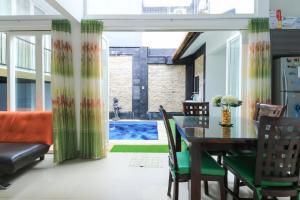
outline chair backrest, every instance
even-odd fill
[[[258,131],[258,135],[257,156],[256,161],[255,184],[260,186],[262,181],[285,182],[292,182],[296,185],[300,184],[300,164],[300,126],[299,119],[287,118],[283,118],[262,116],[259,123]]]
[[[282,117],[286,109],[286,106],[284,105],[277,105],[267,104],[257,103],[256,106],[256,110],[254,115],[254,119],[255,121],[259,121],[262,116],[277,117]]]
[[[183,102],[183,111],[185,116],[209,116],[209,102]]]
[[[169,161],[170,163],[176,171],[178,170],[178,166],[176,152],[175,143],[171,129],[170,123],[168,118],[167,113],[163,107],[164,106],[160,106],[159,110],[162,115],[162,116],[167,133],[168,142],[169,152]]]

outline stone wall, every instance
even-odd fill
[[[109,107],[110,111],[114,111],[112,106],[113,102],[113,98],[115,97],[120,100],[119,101],[119,106],[122,107],[121,112],[131,112],[132,110],[132,56],[128,56],[124,55],[120,56],[113,56],[111,55],[109,59],[109,103]]]
[[[152,65],[148,65],[148,112],[158,112],[159,105],[163,105],[167,112],[182,112],[182,103],[185,99],[185,65]]]

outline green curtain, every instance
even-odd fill
[[[81,92],[80,137],[80,157],[88,159],[98,159],[106,156],[106,144],[107,142],[105,130],[104,105],[102,98],[102,85],[101,81],[102,71],[101,61],[102,35],[103,23],[95,20],[83,20],[81,23],[81,47],[82,51],[81,62]]]
[[[52,102],[53,124],[54,153],[54,162],[59,163],[63,162],[63,161],[77,157],[77,143],[76,122],[75,115],[74,92],[74,82],[73,77],[74,77],[72,56],[71,35],[71,26],[69,21],[65,20],[52,20],[52,39],[51,74]]]
[[[247,117],[252,118],[255,110],[255,106],[257,102],[267,103],[271,103],[271,62],[270,41],[269,22],[268,18],[256,18],[256,19],[250,19],[248,28],[249,32],[248,57],[247,71],[246,75],[247,85],[247,90],[245,99],[247,103]]]

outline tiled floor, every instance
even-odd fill
[[[167,200],[166,192],[168,176],[168,169],[167,154],[140,154],[110,153],[106,159],[94,161],[84,161],[80,160],[70,161],[58,166],[53,164],[52,159],[52,155],[47,155],[45,160],[35,165],[21,173],[11,181],[12,185],[9,189],[0,191],[0,199],[29,200],[61,200],[66,199],[71,200]],[[214,183],[210,183],[210,190],[213,198],[203,197],[203,200],[218,199],[218,186]],[[187,200],[187,184],[180,184],[180,200]],[[242,190],[243,195],[247,195],[252,194],[247,190]]]

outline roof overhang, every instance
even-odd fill
[[[180,60],[182,56],[186,51],[193,43],[202,33],[203,32],[188,32],[185,37],[183,41],[180,46],[179,46],[175,52],[174,56],[173,57],[173,61],[175,62]]]

